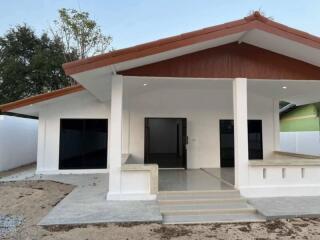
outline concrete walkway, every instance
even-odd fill
[[[6,173],[1,176],[0,181],[47,180],[59,182],[76,186],[75,189],[60,202],[40,221],[39,225],[52,225],[75,224],[111,223],[120,222],[162,222],[162,218],[157,201],[106,201],[106,196],[108,189],[108,174],[72,174],[50,175],[35,175],[35,166],[23,167],[19,169],[16,169],[10,173]]]
[[[288,218],[303,217],[320,217],[320,197],[316,196],[317,197],[313,197],[284,197],[262,198],[252,198],[247,201],[258,210],[268,220]]]
[[[84,175],[69,175],[47,176],[43,177],[42,179],[52,180],[70,184],[77,185],[75,189],[55,207],[40,221],[39,225],[80,224],[127,222],[161,222],[162,218],[159,207],[156,201],[106,201],[106,195],[108,187],[108,174],[88,174]]]

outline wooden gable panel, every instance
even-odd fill
[[[226,78],[245,77],[251,79],[277,79],[310,80],[320,80],[320,68],[316,66],[282,55],[260,48],[244,43],[233,43],[205,50],[194,53],[151,64],[135,68],[120,72],[120,74],[130,76],[149,76],[172,77],[216,78]]]

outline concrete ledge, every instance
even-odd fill
[[[300,154],[285,152],[278,151],[274,151],[273,154],[266,159],[262,160],[250,160],[249,162],[249,166],[300,166],[320,166],[320,156],[309,155],[305,154]]]
[[[292,159],[288,160],[250,160],[249,162],[249,166],[253,167],[262,166],[320,166],[320,159]]]
[[[294,157],[300,158],[311,159],[320,159],[320,156],[313,155],[307,154],[294,153],[290,152],[278,151],[274,151],[275,154]]]

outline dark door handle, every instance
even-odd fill
[[[177,155],[180,156],[180,133],[179,124],[177,124],[177,137],[176,135],[177,141]]]

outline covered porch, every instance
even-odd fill
[[[116,76],[122,79],[122,121],[121,137],[122,151],[128,158],[122,161],[121,172],[121,184],[130,183],[130,187],[121,187],[129,192],[130,196],[146,198],[145,192],[152,188],[151,199],[159,191],[202,191],[239,189],[242,195],[249,197],[262,197],[273,194],[286,196],[295,193],[286,190],[284,182],[293,186],[304,184],[300,181],[301,173],[288,180],[288,176],[292,174],[292,166],[298,168],[306,164],[305,157],[279,152],[279,101],[284,100],[300,104],[312,102],[316,98],[316,94],[320,89],[320,85],[317,81],[275,80],[247,79],[243,78],[231,79],[184,78]],[[146,142],[150,136],[146,136],[151,127],[146,125],[146,119],[180,119],[186,119],[186,141],[182,140],[181,148],[185,148],[185,153],[180,150],[171,152],[168,161],[177,161],[178,166],[168,167],[160,161],[147,155],[146,148],[151,147]],[[170,148],[169,143],[155,137],[154,142],[156,151],[163,148]],[[222,136],[221,121],[232,121],[232,130]],[[274,177],[271,168],[276,166],[288,174],[280,178]],[[250,130],[250,121],[259,121],[261,129]],[[314,156],[310,163],[314,170],[319,163]],[[232,162],[229,168],[224,168],[224,161]],[[167,157],[169,152],[156,152],[164,155],[161,159]],[[184,156],[185,165],[179,165],[179,161],[183,161]],[[312,191],[308,190],[305,194],[312,195]],[[177,141],[172,148],[177,149]],[[112,177],[112,169],[110,165],[110,177]]]

